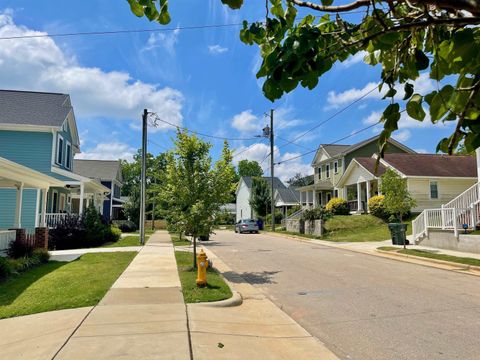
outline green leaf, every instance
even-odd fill
[[[221,0],[223,4],[227,5],[228,6],[232,9],[240,9],[243,4],[243,0]]]
[[[404,90],[405,94],[403,100],[407,100],[412,96],[414,89],[414,88],[413,84],[407,83],[406,83],[404,87]]]
[[[128,0],[132,13],[134,13],[137,17],[141,17],[144,16],[144,8],[135,0]]]
[[[414,94],[406,106],[407,112],[409,116],[416,120],[423,121],[426,115],[426,114],[422,106],[422,100],[423,100],[422,96],[418,94]]]
[[[431,101],[430,106],[430,114],[433,123],[441,119],[446,114],[449,109],[449,104],[450,98],[454,92],[454,88],[450,85],[446,85],[435,95]]]
[[[333,2],[333,0],[321,0],[322,5],[325,6],[330,6]]]
[[[382,99],[391,98],[393,98],[397,92],[398,91],[393,88],[390,88],[387,93],[386,93]]]
[[[423,53],[423,51],[417,49],[415,52],[416,67],[419,71],[427,69],[429,66],[429,60],[427,56]]]
[[[168,11],[161,11],[159,15],[158,20],[160,24],[165,25],[169,23],[170,23],[171,19],[169,14]]]

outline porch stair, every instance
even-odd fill
[[[457,239],[459,235],[459,230],[469,229],[474,230],[480,222],[480,182],[477,182],[469,188],[446,204],[442,205],[442,207],[437,209],[425,209],[412,223],[412,233],[415,243],[419,243],[423,238],[427,236],[430,229],[436,229],[440,230],[453,231]]]

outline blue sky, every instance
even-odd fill
[[[82,158],[131,158],[140,144],[140,116],[144,107],[159,114],[162,119],[201,132],[223,137],[246,138],[259,134],[268,121],[264,113],[275,108],[277,160],[287,159],[316,148],[321,143],[331,143],[377,121],[385,103],[376,91],[324,125],[291,144],[282,147],[282,143],[295,138],[360,97],[377,83],[380,70],[364,64],[360,55],[342,64],[336,64],[333,70],[323,77],[315,90],[298,89],[272,104],[261,93],[261,82],[254,77],[260,61],[257,47],[244,45],[239,39],[239,26],[231,27],[114,35],[2,40],[0,48],[0,87],[6,89],[53,91],[71,94],[81,138]],[[162,26],[132,16],[126,1],[96,0],[70,2],[66,1],[3,0],[0,4],[0,37],[21,35],[140,29],[158,29]],[[235,24],[244,20],[258,20],[264,16],[264,7],[251,0],[241,11],[228,10],[219,0],[176,0],[170,2],[172,21],[168,28],[216,24]],[[410,119],[404,114],[396,138],[417,151],[434,152],[437,142],[452,130],[451,126],[433,126],[427,118],[423,124]],[[234,161],[246,158],[262,161],[269,153],[266,141],[231,141],[231,146],[239,154]],[[156,154],[171,147],[175,129],[164,123],[157,128],[149,128],[149,151]],[[313,173],[309,165],[314,154],[278,165],[276,172],[283,180],[297,173]],[[424,74],[416,83],[419,93],[435,89],[437,85]],[[355,143],[378,133],[380,128],[374,127],[342,142]],[[213,154],[217,157],[223,141],[211,140],[214,145]],[[268,171],[268,158],[261,165]]]

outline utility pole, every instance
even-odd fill
[[[148,112],[145,108],[142,117],[142,152],[141,175],[141,188],[140,211],[140,225],[139,223],[140,231],[140,244],[143,245],[145,244],[145,218],[146,196],[146,165],[147,143],[147,124]]]
[[[275,210],[274,187],[274,140],[273,123],[274,111],[275,110],[271,109],[270,114],[270,148],[271,182],[271,215],[272,227],[272,231],[275,231]]]

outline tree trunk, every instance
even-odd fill
[[[193,236],[193,268],[194,268],[198,267],[196,265],[196,257],[197,259],[196,252],[196,236]]]

